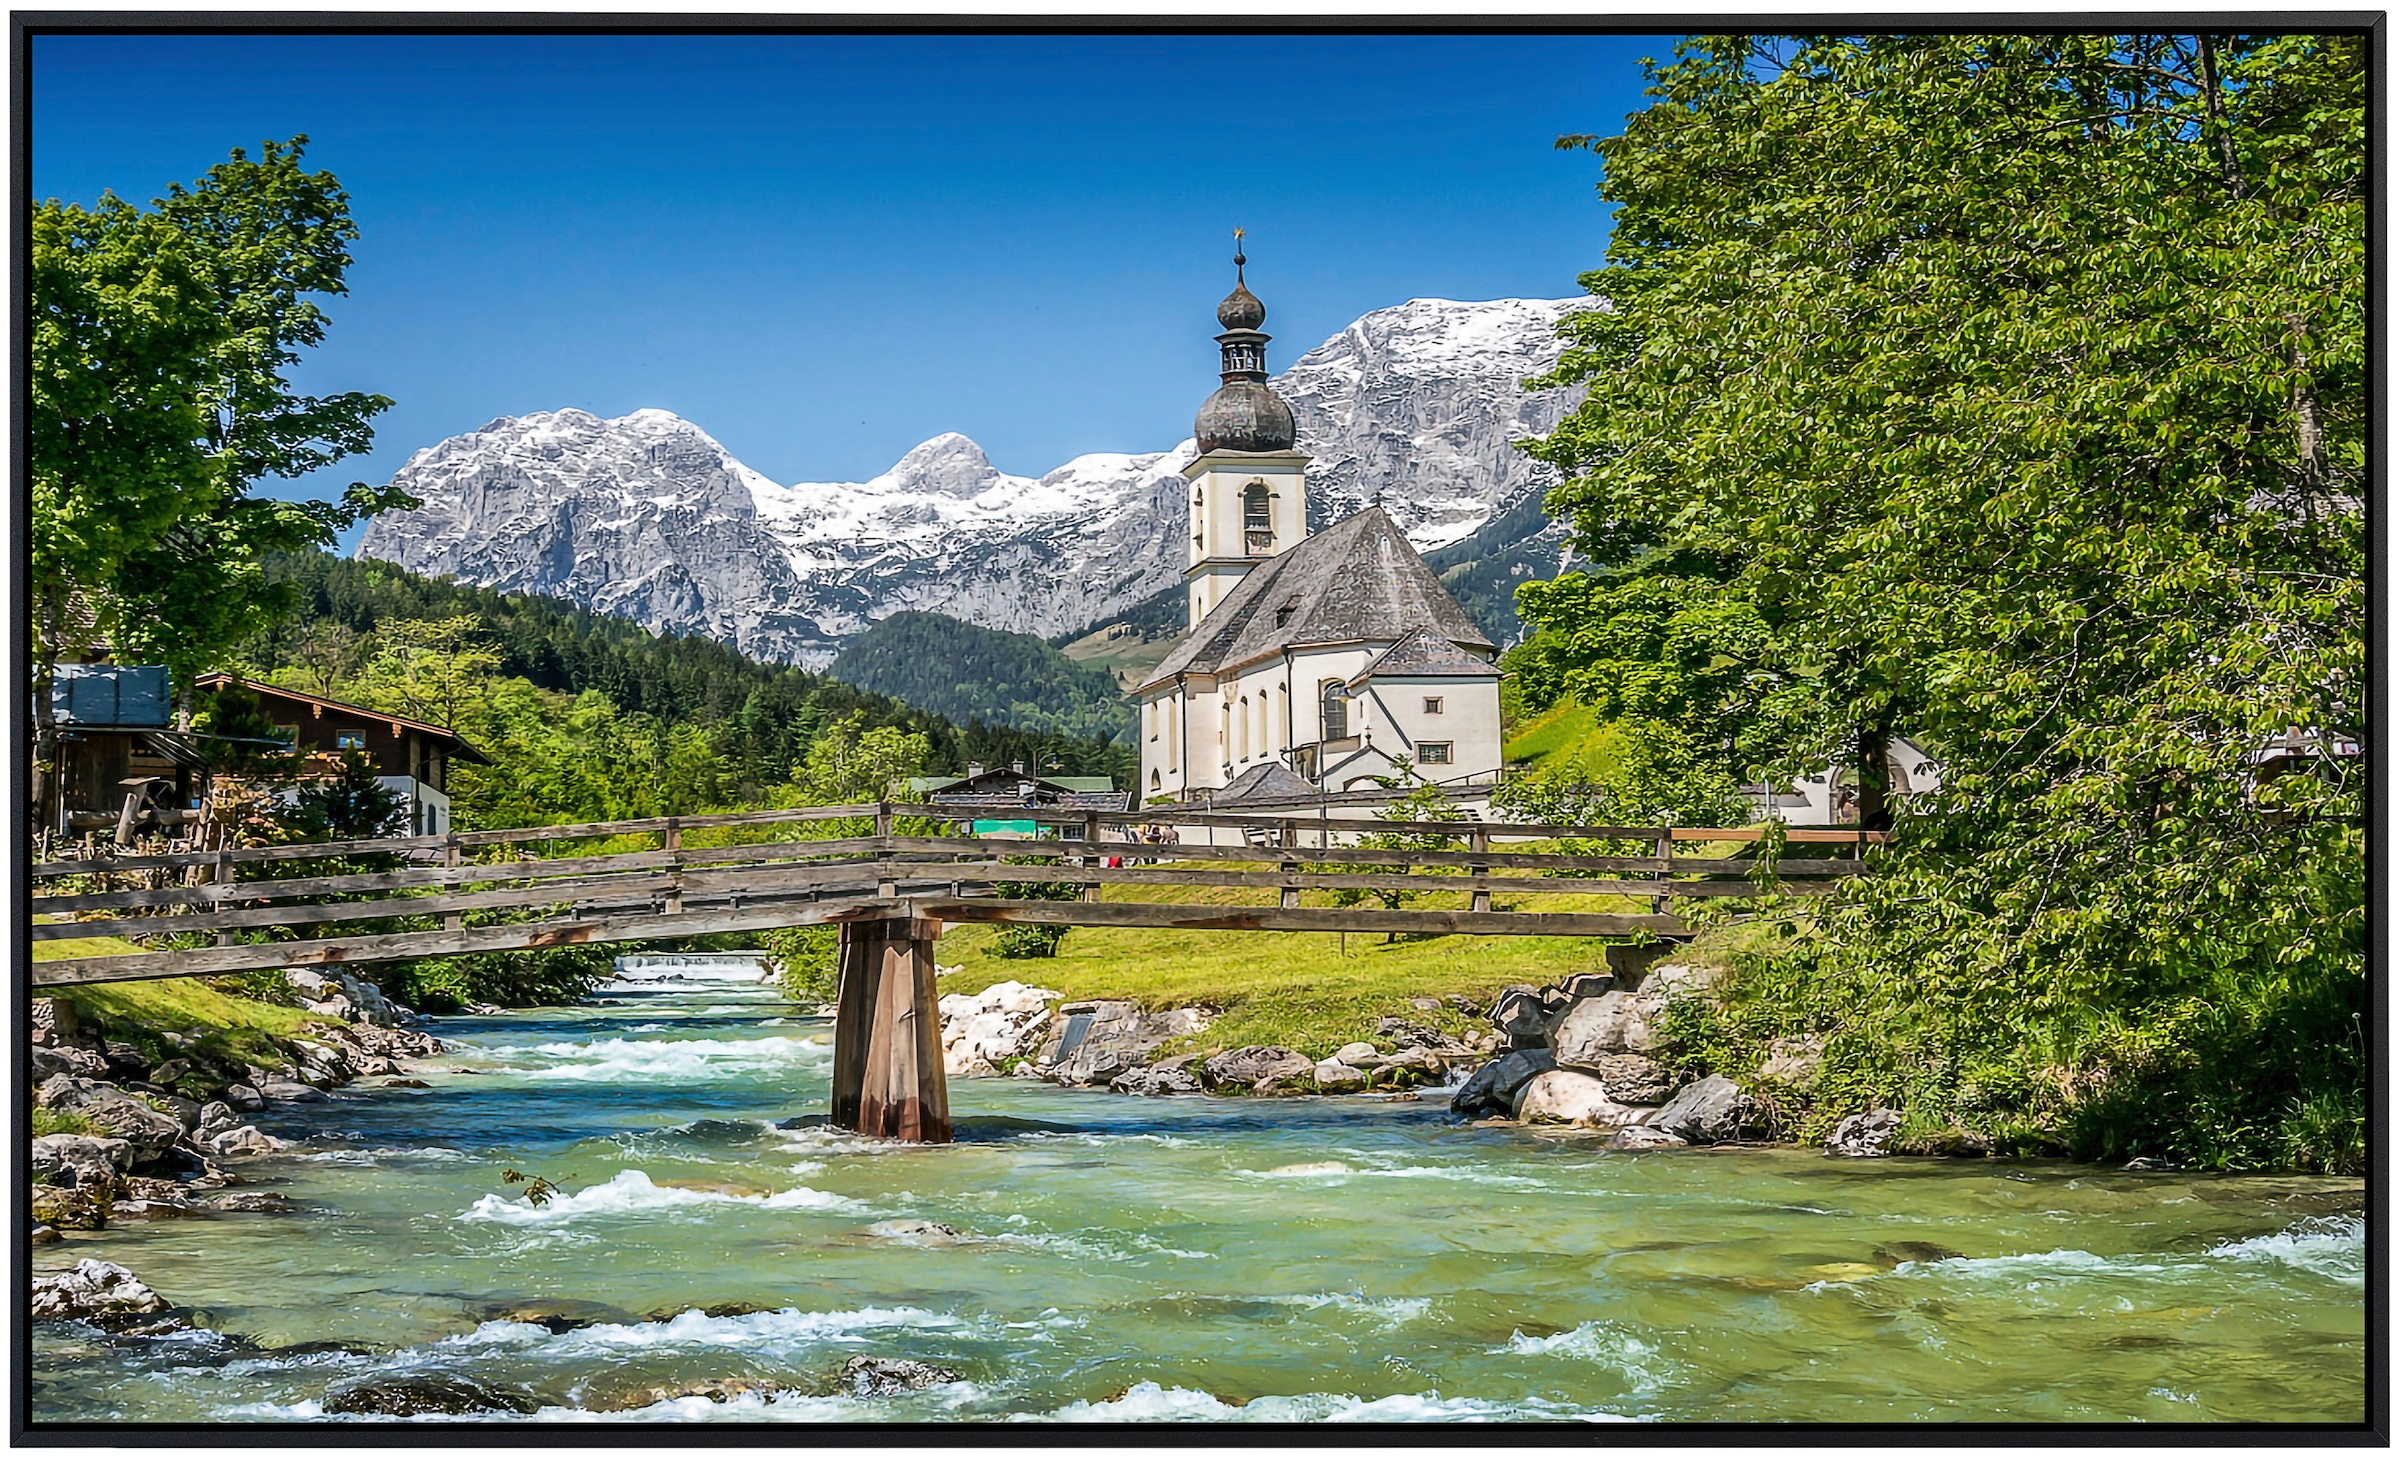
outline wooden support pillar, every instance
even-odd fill
[[[1661,825],[1657,838],[1657,857],[1660,868],[1653,875],[1660,888],[1650,901],[1653,914],[1671,914],[1673,897],[1671,877],[1674,840],[1671,821]]]
[[[671,854],[674,858],[668,874],[668,884],[664,907],[666,914],[681,914],[683,910],[683,899],[681,883],[681,838],[679,817],[666,817],[666,824],[662,833],[662,849]]]
[[[1102,868],[1104,858],[1099,852],[1100,822],[1098,812],[1087,812],[1082,827],[1086,853],[1082,861],[1086,869]],[[1081,899],[1088,902],[1096,902],[1102,899],[1103,886],[1097,882],[1089,882],[1082,887]]]
[[[444,848],[444,867],[452,869],[459,867],[462,862],[462,852],[457,833],[453,831],[446,836]],[[464,925],[463,914],[454,912],[444,916],[444,930],[455,932],[462,930]],[[445,880],[444,890],[451,891],[457,890],[457,883]]]
[[[1480,825],[1469,832],[1469,849],[1478,855],[1490,853],[1490,832]],[[1475,912],[1487,912],[1492,909],[1490,889],[1486,885],[1471,892],[1471,910]],[[1484,862],[1469,865],[1469,875],[1480,878],[1488,878],[1492,867]]]
[[[213,879],[216,891],[209,905],[211,911],[226,909],[236,875],[232,852],[229,848],[219,850],[213,870]],[[231,929],[218,932],[215,943],[220,946],[230,946],[236,943]]]
[[[840,929],[831,1123],[873,1137],[924,1143],[949,1143],[951,1131],[934,985],[934,954],[941,923],[921,918],[842,922]]]

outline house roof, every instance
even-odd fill
[[[1300,645],[1389,640],[1424,626],[1461,648],[1494,648],[1445,588],[1388,515],[1372,505],[1250,569],[1229,595],[1143,682],[1144,690],[1185,673],[1211,673]]]
[[[201,674],[192,681],[195,688],[212,692],[235,683],[264,699],[281,700],[393,725],[414,731],[446,744],[453,755],[472,763],[490,765],[496,762],[453,731],[437,725],[263,682],[241,679],[230,673],[219,671]]]
[[[1427,627],[1418,627],[1385,650],[1349,682],[1353,688],[1373,679],[1449,677],[1498,679],[1503,673],[1495,664],[1466,652],[1453,642]]]
[[[1313,785],[1280,762],[1270,762],[1245,771],[1211,797],[1212,804],[1251,800],[1264,801],[1282,801],[1315,796],[1318,792]]]

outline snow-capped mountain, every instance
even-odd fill
[[[416,453],[393,479],[425,505],[374,520],[357,554],[496,588],[554,594],[665,632],[711,634],[759,658],[821,666],[866,624],[907,608],[936,611],[984,626],[1050,636],[1100,623],[1178,581],[1185,559],[1182,467],[1193,458],[1194,441],[1154,454],[1080,456],[1036,479],[1004,474],[964,435],[937,435],[869,482],[776,484],[740,462],[697,426],[663,410],[643,410],[612,420],[570,409],[504,418]],[[1421,549],[1456,542],[1548,481],[1547,469],[1511,448],[1511,441],[1550,429],[1571,403],[1571,392],[1524,393],[1518,383],[1557,360],[1556,321],[1595,300],[1416,301],[1371,313],[1295,362],[1274,384],[1296,413],[1300,448],[1311,453],[1311,521],[1322,524],[1379,500]]]

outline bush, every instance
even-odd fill
[[[534,950],[475,954],[364,966],[359,969],[393,999],[428,1013],[453,1014],[465,1011],[470,1004],[522,1007],[569,1004],[581,1001],[592,989],[614,977],[614,948],[582,944]]]
[[[1054,957],[1070,927],[1056,925],[1021,924],[1004,926],[993,939],[993,953],[1000,958],[1016,960]]]
[[[829,923],[778,929],[768,932],[762,939],[768,965],[787,995],[797,1002],[831,1003],[838,997],[838,927]]]

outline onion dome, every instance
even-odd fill
[[[1194,423],[1199,451],[1227,450],[1246,453],[1288,452],[1296,441],[1296,424],[1290,407],[1267,384],[1264,347],[1271,337],[1258,331],[1267,313],[1262,302],[1246,288],[1242,273],[1246,260],[1239,247],[1240,230],[1236,230],[1237,288],[1218,306],[1218,318],[1225,331],[1217,336],[1221,351],[1221,388],[1205,402]]]

